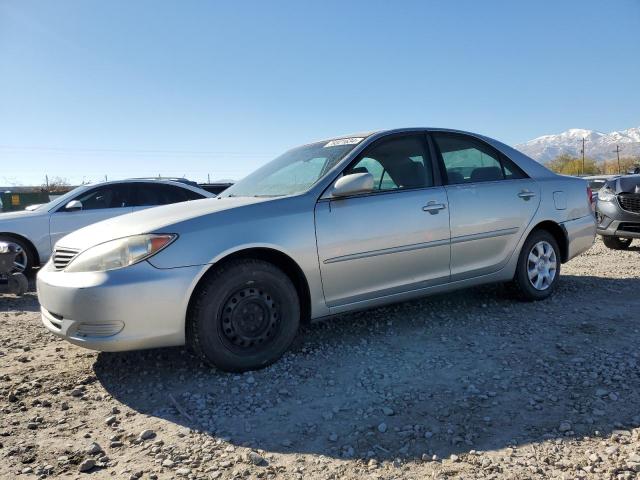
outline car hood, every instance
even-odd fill
[[[239,197],[220,197],[197,200],[150,208],[99,222],[75,231],[59,240],[56,245],[81,251],[98,244],[111,240],[144,233],[181,233],[178,225],[192,219],[257,203],[273,200],[273,198]]]
[[[616,194],[623,193],[639,193],[636,189],[640,189],[640,175],[629,175],[620,177],[610,182]]]
[[[5,221],[11,220],[15,220],[40,216],[44,213],[43,212],[22,210],[21,211],[17,211],[0,213],[0,224]]]

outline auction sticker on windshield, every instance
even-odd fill
[[[352,145],[356,144],[360,142],[365,138],[361,137],[351,137],[349,138],[345,138],[334,140],[331,141],[324,145],[324,149],[325,148],[344,145]]]

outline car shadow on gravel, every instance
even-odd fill
[[[555,296],[542,303],[518,303],[499,285],[470,289],[343,316],[304,328],[304,334],[284,358],[267,369],[241,375],[227,374],[205,366],[182,348],[99,355],[94,367],[98,379],[114,398],[133,409],[233,443],[272,452],[310,453],[342,458],[414,458],[425,454],[443,457],[472,450],[488,450],[557,438],[601,435],[639,423],[640,399],[638,293],[640,278],[615,279],[565,275]]]

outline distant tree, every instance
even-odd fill
[[[54,177],[50,179],[48,185],[43,183],[42,189],[51,193],[59,193],[68,191],[70,186],[68,179],[61,177]]]
[[[563,154],[547,162],[546,166],[554,172],[567,175],[579,175],[584,173],[586,175],[592,175],[601,173],[599,165],[597,164],[595,160],[589,158],[585,158],[584,165],[584,172],[583,169],[583,164],[581,158],[574,157],[568,154]]]
[[[609,174],[616,174],[621,173],[623,174],[637,166],[640,166],[640,157],[624,157],[620,159],[620,172],[618,172],[618,162],[616,158],[608,160],[604,163],[603,167],[604,173]]]

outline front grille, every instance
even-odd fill
[[[635,213],[640,213],[640,194],[618,194],[618,200],[621,208],[627,211]]]
[[[79,252],[79,250],[64,248],[57,248],[53,254],[53,264],[56,270],[60,270],[64,269]]]
[[[617,229],[619,231],[638,233],[640,233],[640,223],[630,223],[626,222],[624,223],[620,223]]]

